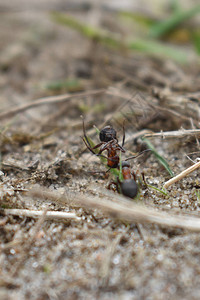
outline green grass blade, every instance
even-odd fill
[[[125,11],[121,11],[120,13],[119,11],[119,16],[124,19],[126,20],[130,20],[135,22],[141,25],[142,26],[143,26],[148,28],[158,22],[155,21],[155,20],[148,16],[138,13]]]
[[[155,38],[159,38],[163,36],[168,33],[174,29],[182,23],[192,17],[200,13],[200,6],[199,4],[194,7],[186,11],[178,11],[176,12],[170,17],[168,19],[153,25],[152,26],[149,33],[150,37]]]
[[[195,49],[198,55],[200,55],[200,30],[197,31],[192,34],[193,43],[195,47]]]
[[[181,11],[182,10],[180,1],[178,0],[171,0],[170,3],[170,8],[173,13],[176,13]]]
[[[57,12],[52,12],[51,15],[53,19],[53,20],[62,25],[64,25],[74,29],[79,32],[83,35],[89,38],[100,42],[114,48],[122,47],[122,42],[121,42],[113,35],[106,31],[101,30],[88,25],[82,23],[77,20],[73,17],[69,15]]]
[[[54,21],[62,25],[67,26],[79,32],[83,35],[90,39],[95,40],[109,47],[117,49],[129,49],[134,51],[138,51],[152,55],[157,55],[161,57],[167,57],[172,59],[179,63],[183,64],[189,62],[189,57],[188,53],[180,48],[171,47],[164,44],[160,42],[158,42],[144,38],[145,39],[136,39],[128,41],[123,41],[117,36],[107,31],[103,31],[97,28],[92,27],[88,25],[83,24],[71,16],[61,13],[55,12],[51,14]]]
[[[156,55],[162,57],[167,57],[172,59],[177,62],[182,64],[187,63],[188,60],[189,62],[189,58],[187,53],[174,47],[171,47],[160,42],[148,39],[142,40],[144,39],[136,39],[128,42],[128,48],[133,50],[137,50],[151,55]]]
[[[200,190],[195,190],[196,198],[197,196],[197,200],[200,204]]]
[[[156,187],[149,184],[147,184],[148,187],[157,191],[165,195],[166,197],[168,195],[167,191],[163,189],[156,188]]]
[[[60,80],[49,82],[46,86],[46,87],[48,90],[59,91],[63,89],[65,89],[69,92],[75,92],[84,90],[84,87],[82,83],[77,79],[71,79],[69,80]]]
[[[174,175],[167,162],[157,151],[152,144],[147,138],[143,138],[141,139],[145,142],[149,149],[151,149],[152,152],[159,162],[161,164],[162,164],[169,174],[173,177]]]
[[[94,129],[95,129],[97,134],[99,135],[100,134],[100,130],[94,125],[93,124]]]

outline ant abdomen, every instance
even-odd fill
[[[138,187],[137,184],[134,179],[127,179],[129,180],[124,180],[121,184],[121,191],[123,195],[129,197],[129,198],[133,198],[137,195],[138,191]]]

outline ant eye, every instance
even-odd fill
[[[107,126],[103,128],[100,132],[99,137],[101,142],[108,142],[114,139],[116,139],[116,133],[115,129],[109,126]]]

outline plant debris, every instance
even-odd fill
[[[195,53],[193,40],[179,47],[170,40],[170,34],[179,34],[184,27],[196,35],[199,27],[198,18],[193,18],[196,0],[190,6],[184,1],[180,3],[183,14],[177,13],[168,2],[156,8],[156,3],[146,1],[136,7],[133,1],[126,1],[128,7],[116,1],[103,1],[98,4],[93,1],[49,1],[29,1],[28,7],[24,0],[16,0],[14,5],[9,2],[0,4],[1,15],[0,46],[0,122],[0,299],[64,299],[190,299],[196,299],[199,293],[200,279],[199,233],[200,227],[200,182],[198,174],[199,138],[199,107],[200,95],[199,58]],[[117,183],[114,188],[119,189],[122,182],[123,165],[119,151],[115,149],[120,162],[113,172],[105,172],[108,161],[107,150],[103,151],[101,159],[91,154],[85,146],[81,115],[84,115],[88,140],[91,147],[100,143],[97,131],[109,126],[117,131],[117,144],[127,150],[121,154],[124,162],[142,152],[144,154],[131,161],[126,176],[135,174],[139,190],[137,197],[130,199],[106,188],[116,175]],[[159,38],[149,39],[150,28],[156,29],[160,37],[164,35],[165,42]],[[61,17],[70,20],[70,26],[61,26]],[[161,32],[157,29],[162,20]],[[197,34],[194,45],[198,46]],[[105,144],[106,150],[111,147]]]

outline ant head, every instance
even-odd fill
[[[124,168],[125,167],[130,168],[130,166],[129,162],[125,161],[122,161],[121,164],[122,164],[122,168]],[[120,168],[120,163],[118,167]]]
[[[114,139],[116,139],[116,133],[115,129],[110,126],[107,126],[103,128],[100,132],[99,137],[101,142],[108,142]]]

